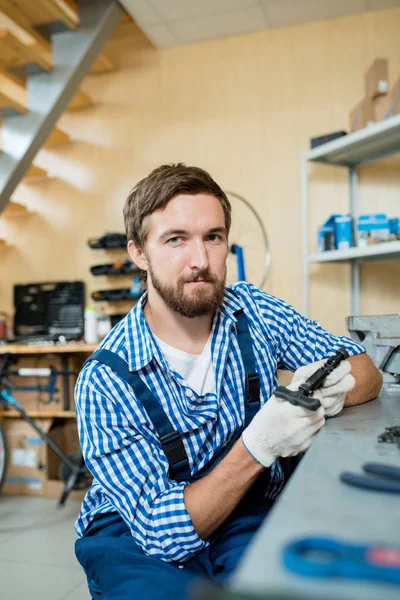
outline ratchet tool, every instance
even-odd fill
[[[318,399],[312,397],[313,392],[319,388],[327,377],[341,362],[349,357],[347,350],[342,346],[333,356],[329,358],[325,364],[320,368],[308,379],[304,383],[300,385],[298,391],[292,391],[285,387],[280,386],[275,390],[274,395],[279,398],[289,401],[291,404],[303,407],[313,411],[316,411],[321,405]]]

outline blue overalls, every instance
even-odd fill
[[[234,570],[242,554],[270,508],[272,502],[264,497],[270,476],[270,469],[265,469],[229,517],[209,539],[210,545],[182,564],[171,563],[146,555],[134,540],[128,527],[117,512],[97,516],[88,526],[83,537],[78,539],[75,546],[76,555],[87,575],[89,589],[94,600],[171,600],[187,598],[197,579],[223,583]],[[180,434],[173,427],[158,401],[149,390],[136,372],[130,372],[127,363],[117,355],[107,350],[97,350],[87,361],[96,360],[110,367],[133,388],[136,397],[140,399],[155,427],[169,463],[169,475],[172,480],[193,482],[207,474],[227,454],[260,407],[260,386],[248,324],[243,310],[235,312],[238,341],[246,374],[245,389],[246,393],[244,426],[238,430],[228,444],[217,452],[209,463],[196,475],[191,475],[188,460]]]

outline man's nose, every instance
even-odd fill
[[[190,265],[191,269],[202,270],[207,269],[209,265],[209,261],[207,251],[204,242],[195,242],[191,248]]]

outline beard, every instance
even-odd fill
[[[201,317],[214,312],[222,305],[224,298],[226,275],[226,267],[222,278],[213,275],[207,270],[198,271],[190,277],[180,277],[175,284],[168,284],[158,277],[149,262],[148,267],[148,272],[153,286],[167,306],[172,310],[182,316],[188,318],[192,318]],[[185,293],[185,283],[194,282],[201,280],[209,283],[192,292],[190,296]]]

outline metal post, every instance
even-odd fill
[[[360,269],[358,260],[353,260],[351,263],[351,312],[352,316],[358,316],[360,310],[359,306],[360,290],[360,275],[359,271]],[[356,166],[349,167],[349,198],[350,212],[354,223],[358,216],[358,200],[357,196],[358,184],[358,174]]]
[[[351,316],[358,316],[360,310],[359,306],[360,288],[359,261],[358,260],[353,260],[351,263]]]
[[[303,154],[301,161],[301,173],[302,207],[303,238],[302,239],[303,265],[303,314],[308,317],[309,309],[309,281],[308,246],[308,162],[305,156]]]
[[[0,157],[0,212],[4,208],[16,187],[29,168],[36,154],[51,132],[60,116],[67,107],[82,80],[87,73],[123,14],[123,10],[118,2],[107,0],[91,0],[80,3],[80,24],[78,30],[59,33],[52,36],[53,68],[50,73],[32,75],[28,80],[28,111],[25,115],[7,116],[3,117],[2,138],[2,153]]]

